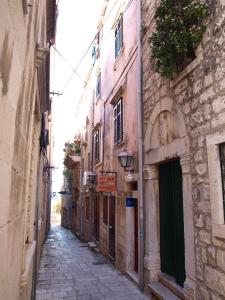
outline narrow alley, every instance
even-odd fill
[[[0,300],[91,300],[95,299],[142,300],[225,300],[225,0],[0,0],[0,230]]]
[[[70,231],[58,225],[52,225],[47,239],[44,245],[39,269],[36,296],[36,300],[45,300],[49,299],[60,300],[65,299],[70,300],[75,299],[79,300],[106,299],[140,300],[149,299],[148,297],[141,293],[139,289],[124,275],[123,275],[108,262],[101,254],[90,251],[85,243],[80,242]]]

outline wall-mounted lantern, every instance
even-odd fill
[[[125,172],[126,170],[127,172],[127,168],[129,168],[134,158],[133,155],[128,154],[128,153],[125,149],[117,155],[119,162],[122,168],[123,166]],[[131,171],[130,169],[129,171]]]

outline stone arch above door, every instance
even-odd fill
[[[156,104],[150,116],[145,135],[144,149],[145,153],[145,168],[144,172],[145,186],[145,201],[146,219],[149,219],[146,223],[145,258],[145,268],[149,271],[148,276],[151,281],[157,280],[161,271],[160,262],[159,227],[159,189],[158,166],[161,163],[174,158],[179,158],[182,171],[183,203],[184,219],[185,254],[185,261],[186,279],[184,285],[185,295],[187,299],[195,299],[195,266],[194,243],[193,211],[190,164],[189,139],[187,133],[186,123],[179,104],[175,103],[171,98],[165,98]]]
[[[187,132],[185,123],[182,112],[178,106],[174,104],[171,98],[165,98],[159,101],[153,110],[150,116],[148,124],[145,135],[145,152],[148,152],[149,150],[156,149],[171,143],[175,140],[183,138],[187,135]]]

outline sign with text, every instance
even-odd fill
[[[112,192],[116,191],[116,176],[114,175],[98,175],[97,178],[97,184],[96,189],[97,191],[108,192]]]
[[[136,205],[137,198],[136,200],[136,198],[128,197],[126,199],[126,207],[135,207]]]

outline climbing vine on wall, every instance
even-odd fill
[[[195,50],[200,42],[206,27],[203,22],[208,13],[208,8],[206,4],[201,2],[198,0],[194,1],[190,0],[161,0],[160,4],[156,10],[155,14],[156,24],[155,30],[149,38],[149,42],[151,49],[151,57],[155,67],[156,71],[164,77],[170,78],[177,74],[195,58]]]

